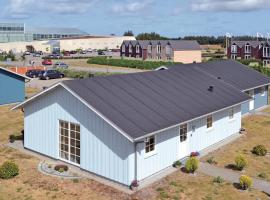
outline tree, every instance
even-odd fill
[[[133,30],[129,30],[125,32],[124,32],[123,36],[134,36],[134,35],[132,31]]]
[[[136,39],[139,40],[164,40],[169,39],[165,37],[160,35],[160,34],[153,32],[149,33],[141,33],[137,35]]]

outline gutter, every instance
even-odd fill
[[[138,181],[138,172],[137,165],[138,165],[137,162],[138,164],[137,159],[137,145],[141,143],[144,143],[144,141],[137,141],[139,142],[134,142],[134,150],[135,154],[134,163],[134,180]]]

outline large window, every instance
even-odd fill
[[[152,45],[148,45],[147,50],[148,48],[148,53],[152,53]]]
[[[211,115],[207,117],[207,127],[208,129],[213,127],[213,120],[212,115]]]
[[[69,161],[73,163],[80,164],[80,125],[64,121],[59,121],[60,147],[60,157],[65,160]]]
[[[266,58],[270,57],[270,47],[264,47],[263,50],[263,57],[268,57]]]
[[[251,47],[248,43],[246,46],[245,44],[245,53],[251,53]]]
[[[125,52],[126,46],[124,44],[122,47],[122,52]]]
[[[129,45],[129,53],[132,53],[132,45]]]
[[[145,153],[149,153],[154,151],[155,149],[155,136],[151,136],[151,137],[146,138],[145,143]]]
[[[136,45],[136,53],[140,53],[140,46],[138,45]]]
[[[231,55],[231,59],[236,60],[237,59],[237,55],[233,54]]]
[[[251,59],[251,55],[245,55],[245,59]]]
[[[161,45],[157,45],[157,54],[160,54],[161,52]]]
[[[187,140],[187,124],[183,124],[185,125],[181,125],[180,128],[180,142],[183,142]]]
[[[233,44],[231,47],[231,53],[237,53],[237,45]]]

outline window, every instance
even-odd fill
[[[155,136],[151,136],[151,137],[146,138],[145,143],[145,153],[153,152],[155,149]]]
[[[251,47],[248,43],[246,46],[245,44],[245,53],[251,53]]]
[[[170,45],[167,45],[166,48],[166,55],[171,55],[172,53],[172,49]]]
[[[59,125],[60,147],[60,157],[65,160],[69,161],[76,164],[80,164],[80,125],[68,122],[63,121],[59,121]]]
[[[172,59],[172,57],[168,56],[165,58],[169,61],[173,60]]]
[[[266,66],[270,64],[270,60],[263,60],[263,66]]]
[[[180,142],[183,142],[187,140],[187,124],[183,124],[185,125],[181,125],[180,128]]]
[[[159,54],[157,57],[157,60],[161,60],[161,56]]]
[[[251,58],[251,55],[245,55],[245,59],[247,59],[247,60]]]
[[[122,47],[122,52],[125,52],[126,46],[124,44]]]
[[[140,53],[140,46],[138,45],[136,45],[136,53]]]
[[[160,54],[161,52],[161,45],[157,45],[157,54]]]
[[[237,59],[237,55],[233,54],[231,55],[231,59],[236,60]]]
[[[262,87],[261,86],[260,91],[261,96],[265,96],[265,89],[266,88]]]
[[[229,111],[229,119],[233,119],[234,117],[234,109],[232,107]]]
[[[268,57],[266,58],[270,57],[270,47],[264,47],[263,50],[263,57]]]
[[[152,53],[152,45],[148,45],[147,50],[148,48],[148,53]]]
[[[233,44],[231,47],[231,53],[237,53],[237,45]]]
[[[212,116],[208,116],[207,119],[207,127],[208,129],[213,127],[213,121]]]
[[[132,53],[132,45],[129,45],[129,53]]]

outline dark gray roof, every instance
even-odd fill
[[[173,50],[201,50],[200,46],[197,41],[193,40],[127,40],[122,43],[126,45],[132,44],[133,46],[139,44],[143,49],[147,49],[148,45],[151,44],[155,46],[159,44],[163,47],[164,47],[169,44],[170,44]]]
[[[210,76],[204,74],[187,66],[182,66],[181,70],[174,70],[154,71],[123,75],[115,75],[107,77],[100,77],[78,80],[64,81],[63,84],[73,91],[81,98],[92,106],[126,133],[133,139],[139,138],[159,130],[211,113],[240,103],[249,99],[250,97],[231,86]],[[208,91],[209,86],[214,86],[214,92]]]
[[[194,64],[185,65],[185,67],[188,66],[192,67],[209,74],[216,78],[220,77],[221,79],[222,80],[240,90],[243,91],[253,88],[255,88],[263,85],[270,84],[270,78],[262,74],[255,70],[236,61],[230,60],[226,60],[222,61],[216,61],[204,63]],[[176,65],[171,68],[182,70],[181,65]]]
[[[232,41],[231,44],[235,44],[240,47],[242,47],[248,44],[252,46],[254,48],[255,48],[262,44],[269,44],[269,42],[265,41]]]

